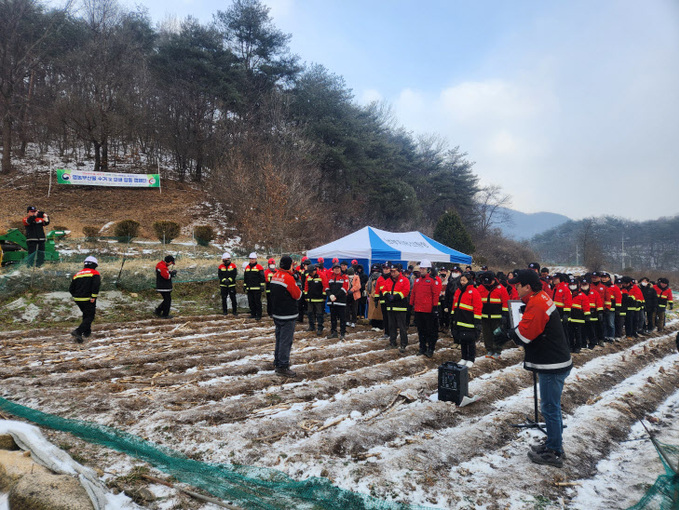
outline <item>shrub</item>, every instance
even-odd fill
[[[180,233],[180,226],[178,223],[171,221],[155,221],[152,226],[155,233],[159,241],[169,243],[174,239],[178,237]]]
[[[201,246],[208,246],[210,241],[214,239],[214,231],[212,227],[208,225],[203,225],[194,227],[194,236],[197,242]]]
[[[140,225],[138,221],[128,219],[127,220],[123,220],[117,223],[114,228],[114,236],[120,238],[125,241],[128,242],[133,238],[138,236]]]
[[[97,227],[91,226],[85,226],[81,229],[87,241],[95,241],[97,238],[99,234],[99,230]]]

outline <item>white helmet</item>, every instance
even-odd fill
[[[255,258],[256,260],[257,256],[256,252],[252,252],[249,254],[249,258]]]
[[[222,260],[232,259],[231,258],[231,254],[227,252],[224,252],[222,256]]]
[[[423,259],[420,263],[419,265],[421,269],[430,268],[432,267],[431,262],[427,259]]]
[[[98,265],[98,260],[93,256],[88,256],[84,261],[85,264],[90,263],[92,263]]]

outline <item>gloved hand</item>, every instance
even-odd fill
[[[387,294],[387,299],[389,302],[393,302],[395,299],[395,298],[394,294]]]
[[[669,308],[669,310],[673,310],[673,302],[670,302],[668,306]]]
[[[449,312],[449,309],[448,308],[444,308],[444,312],[447,313]]]
[[[335,302],[337,298],[336,297],[334,294],[330,294],[329,298],[331,302]]]
[[[502,312],[501,323],[501,328],[506,330],[509,329],[509,316],[508,312]]]
[[[176,277],[177,273],[177,271],[176,270],[172,270],[171,272],[170,270],[170,274],[171,278]]]
[[[376,307],[380,306],[379,305],[379,298],[375,297],[376,298],[373,298],[375,308]]]

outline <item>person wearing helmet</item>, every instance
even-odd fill
[[[99,292],[101,281],[100,273],[95,269],[99,266],[96,258],[92,256],[87,256],[84,261],[84,268],[74,275],[70,284],[69,291],[82,313],[82,319],[81,323],[71,334],[77,343],[82,343],[83,339],[91,336],[91,325],[95,317],[96,309],[96,301]]]
[[[244,289],[247,294],[250,313],[250,317],[258,321],[262,319],[262,304],[261,300],[263,287],[266,281],[264,273],[264,269],[257,261],[257,254],[253,252],[249,254],[249,261],[244,270]]]
[[[156,265],[155,271],[156,273],[156,291],[162,296],[163,300],[155,310],[154,314],[159,317],[166,319],[171,318],[170,314],[169,314],[171,306],[171,295],[173,287],[172,278],[176,276],[176,272],[173,268],[175,264],[174,256],[168,255]]]
[[[265,280],[265,289],[267,305],[267,314],[270,318],[272,316],[270,295],[271,289],[270,285],[272,277],[276,272],[276,263],[274,257],[268,259],[267,263],[267,267],[264,272]]]
[[[220,285],[222,312],[226,316],[228,312],[228,305],[227,303],[229,296],[231,301],[233,314],[234,316],[238,314],[237,310],[236,287],[237,267],[231,260],[231,253],[225,252],[222,256],[222,263],[218,269],[218,277]]]

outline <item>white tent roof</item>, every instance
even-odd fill
[[[464,264],[471,264],[472,257],[457,251],[433,240],[417,231],[398,233],[385,231],[368,226],[330,243],[308,251],[306,255],[313,259],[318,257],[348,259],[360,259],[372,261],[419,261],[423,259],[428,259],[433,262],[450,262]]]

